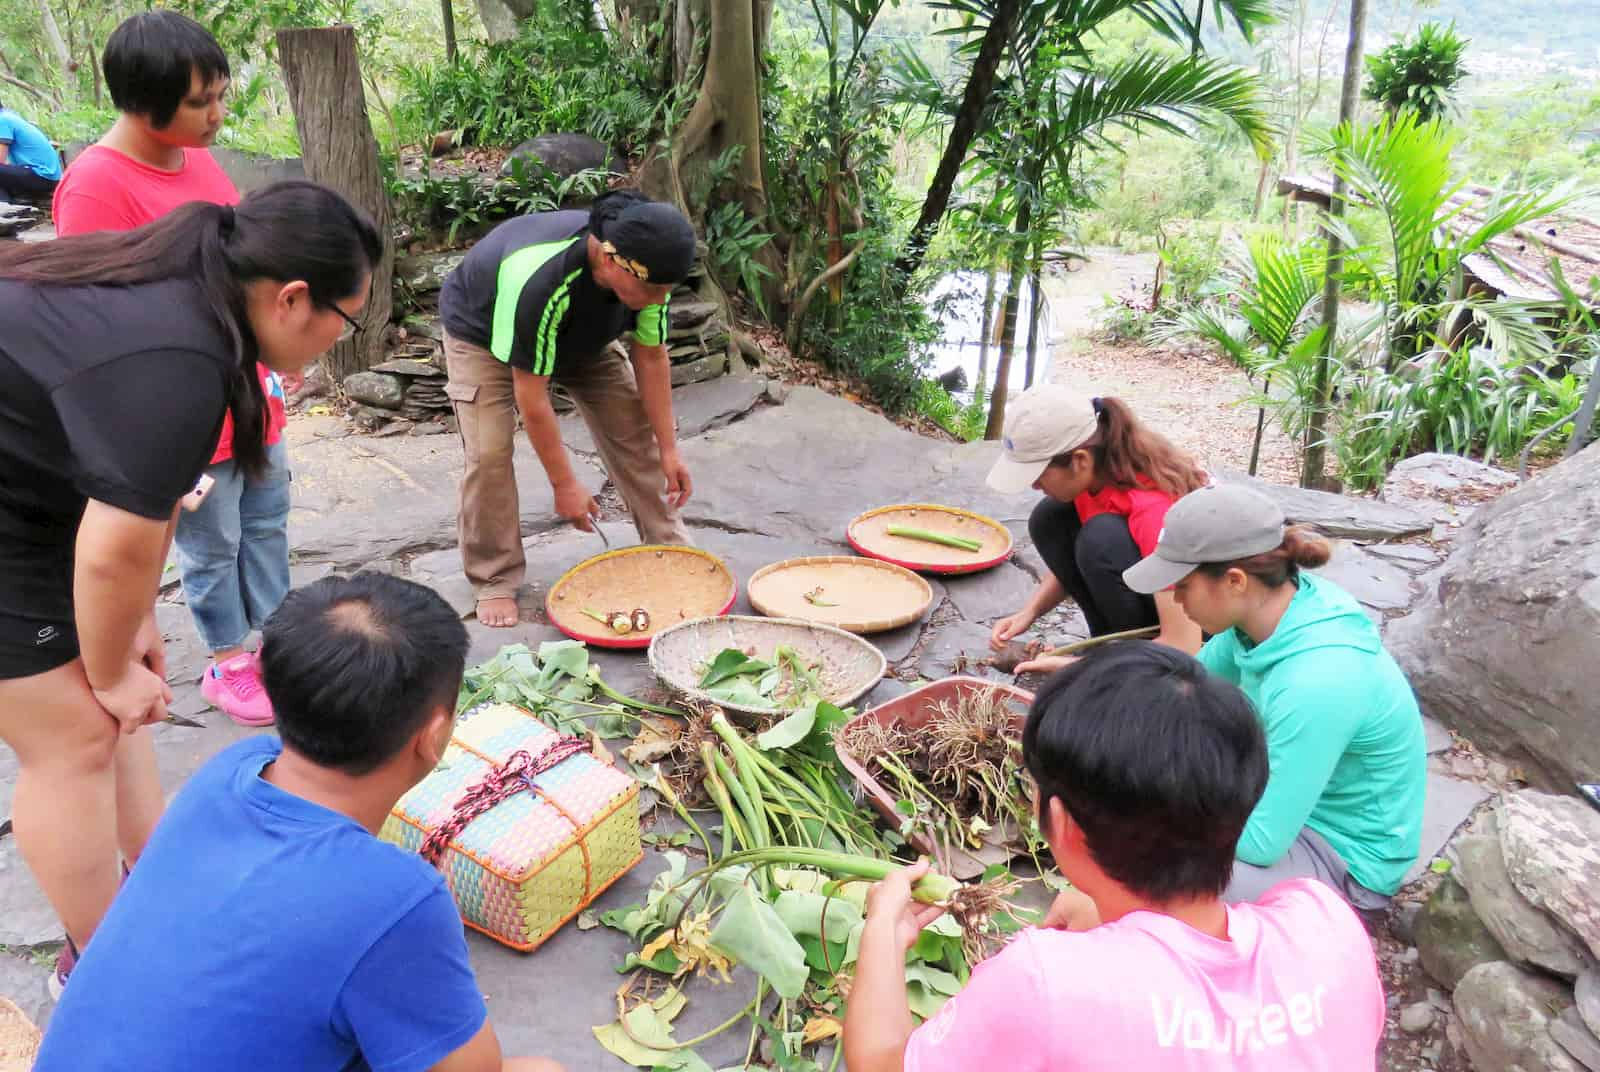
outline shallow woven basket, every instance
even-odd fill
[[[830,625],[855,633],[873,633],[898,628],[919,620],[932,605],[933,593],[929,582],[906,568],[876,559],[850,556],[819,556],[790,559],[769,565],[753,573],[748,583],[748,594],[754,609],[771,617],[796,619]],[[816,592],[817,604],[804,597],[807,592]]]
[[[699,617],[727,613],[737,599],[738,583],[731,569],[719,557],[695,548],[664,545],[647,545],[610,550],[582,562],[562,575],[550,589],[545,603],[549,620],[567,636],[595,646],[614,648],[645,648],[653,635],[674,624]],[[646,631],[618,634],[582,612],[585,607],[601,614],[643,608],[650,615],[651,625]]]
[[[652,670],[665,685],[686,697],[745,714],[766,715],[770,710],[731,703],[713,698],[697,686],[708,663],[722,650],[735,647],[767,660],[781,643],[790,645],[804,657],[820,665],[817,671],[825,699],[841,707],[851,705],[874,687],[886,672],[886,659],[874,645],[853,634],[833,627],[803,621],[744,616],[703,618],[673,626],[654,637],[647,656]]]
[[[41,1032],[15,1004],[5,997],[0,997],[0,1072],[25,1072],[32,1067],[41,1041]]]
[[[582,752],[533,777],[531,790],[512,795],[472,821],[447,845],[441,868],[466,925],[517,950],[533,950],[642,859],[637,800],[639,785],[632,777]],[[448,821],[463,794],[520,749],[537,755],[560,737],[530,713],[508,704],[492,704],[473,709],[460,720],[440,766],[398,801],[379,833],[383,839],[418,852],[430,832]]]
[[[921,572],[954,575],[990,569],[1006,560],[1013,550],[1013,538],[1004,525],[983,515],[939,504],[913,503],[881,507],[859,515],[847,526],[847,540],[861,554]],[[888,526],[907,526],[981,541],[980,550],[970,552],[933,542],[888,534]]]

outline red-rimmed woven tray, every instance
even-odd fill
[[[848,740],[849,729],[869,719],[886,726],[897,725],[911,729],[921,728],[930,720],[938,703],[972,691],[996,691],[1010,698],[1016,710],[1015,726],[1019,737],[1034,694],[1016,687],[969,676],[955,676],[927,684],[867,710],[840,729],[836,741]],[[842,764],[859,785],[868,804],[879,813],[891,828],[899,829],[905,818],[896,808],[896,797],[866,769],[866,765],[839,743],[835,748]],[[975,852],[960,850],[952,860],[940,860],[941,868],[954,877],[965,880],[980,874],[991,864],[1010,858],[1009,851],[984,849]],[[931,840],[921,833],[913,833],[909,840],[919,853],[935,859],[943,856]]]
[[[920,572],[947,575],[955,575],[991,569],[1008,559],[1013,549],[1013,537],[1004,525],[983,515],[953,507],[927,503],[912,503],[886,506],[865,512],[852,520],[847,528],[847,538],[852,547],[861,554]],[[981,541],[983,547],[974,552],[907,537],[891,535],[885,529],[891,525],[903,525],[954,536],[962,536]]]
[[[718,557],[697,548],[666,545],[647,545],[610,550],[586,560],[561,575],[546,597],[546,611],[551,623],[568,637],[599,647],[622,649],[646,649],[655,634],[682,621],[728,614],[737,599],[738,583],[731,569]],[[602,615],[642,607],[650,616],[650,629],[619,635],[582,612],[587,607]]]

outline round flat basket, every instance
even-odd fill
[[[0,1072],[25,1072],[32,1067],[41,1042],[41,1032],[15,1004],[5,997],[0,997]]]
[[[939,504],[914,503],[886,506],[866,512],[852,520],[846,531],[850,545],[863,555],[921,572],[948,575],[962,574],[990,569],[1006,560],[1012,552],[1013,540],[1010,531],[997,521],[979,514]],[[980,549],[973,551],[916,538],[889,534],[889,527],[904,527],[979,541]]]
[[[633,649],[647,648],[653,636],[671,626],[691,619],[727,614],[737,599],[738,583],[725,562],[707,552],[685,546],[645,545],[608,551],[593,557],[568,570],[552,586],[546,598],[546,610],[551,623],[569,637],[599,647]],[[630,613],[642,607],[651,619],[649,629],[620,635],[585,612],[590,611],[603,616],[615,611]]]
[[[886,671],[886,659],[875,646],[857,636],[834,627],[803,621],[735,615],[700,619],[669,626],[651,640],[648,657],[652,671],[666,686],[686,697],[747,714],[772,714],[771,710],[716,700],[698,687],[707,666],[720,652],[731,647],[753,653],[756,658],[770,659],[779,645],[789,645],[815,666],[825,699],[840,707],[851,705],[874,687]]]
[[[906,625],[923,617],[932,603],[933,593],[927,581],[902,566],[874,559],[845,556],[822,556],[791,559],[765,566],[751,576],[748,586],[749,599],[757,611],[768,616],[819,622],[857,633],[874,633]]]

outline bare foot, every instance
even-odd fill
[[[519,610],[515,599],[511,597],[498,597],[478,600],[476,614],[479,621],[487,626],[495,628],[508,628],[517,625],[519,621]]]

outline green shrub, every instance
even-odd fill
[[[527,20],[518,39],[463,52],[454,63],[402,65],[397,70],[401,91],[396,111],[411,140],[419,141],[441,130],[458,130],[469,144],[511,146],[546,132],[583,132],[631,154],[645,145],[667,96],[658,91],[646,62],[618,50],[601,32],[546,12]]]

